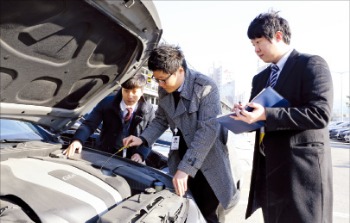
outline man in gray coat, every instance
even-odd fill
[[[179,47],[168,45],[162,45],[152,51],[148,63],[149,69],[153,71],[153,77],[159,84],[159,103],[155,118],[139,137],[131,136],[124,139],[124,145],[134,146],[143,144],[147,146],[153,144],[162,133],[170,127],[174,135],[168,161],[170,172],[173,176],[173,183],[177,194],[182,197],[189,189],[207,222],[223,222],[224,216],[218,213],[219,203],[225,209],[229,210],[238,202],[239,194],[234,184],[227,146],[227,130],[222,128],[215,118],[222,113],[218,88],[210,78],[193,70],[188,69],[184,56]]]

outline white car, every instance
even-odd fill
[[[174,192],[171,176],[157,169],[85,147],[82,152],[69,159],[61,154],[67,142],[62,136],[81,117],[89,111],[102,99],[140,70],[147,60],[150,50],[157,46],[163,30],[153,1],[130,0],[0,0],[1,10],[0,43],[1,66],[0,141],[1,172],[0,197],[0,222],[52,222],[56,223],[95,222],[146,222],[150,223],[171,222],[205,222],[190,194],[186,197],[179,197]]]

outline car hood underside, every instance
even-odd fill
[[[1,50],[1,115],[5,118],[12,118],[31,121],[49,127],[55,131],[65,128],[79,117],[90,111],[96,103],[115,89],[121,83],[136,73],[142,66],[147,59],[149,50],[155,47],[158,43],[162,32],[158,16],[152,2],[148,1],[76,0],[1,0],[0,38]]]

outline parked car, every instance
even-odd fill
[[[350,128],[350,123],[348,122],[344,122],[340,124],[335,126],[329,130],[329,137],[332,139],[337,139],[339,135],[340,132],[342,131],[349,130]]]
[[[343,121],[333,121],[329,123],[328,128],[330,130],[335,128],[339,125],[345,122]]]
[[[345,141],[345,136],[350,134],[350,129],[348,128],[340,131],[339,132],[337,138],[338,140],[346,142]]]
[[[157,45],[163,32],[156,9],[151,1],[73,0],[0,0],[1,8],[0,22],[1,84],[1,102],[0,107],[1,117],[0,130],[1,146],[0,222],[126,222],[205,222],[190,193],[185,197],[176,196],[172,183],[172,177],[160,170],[87,147],[82,152],[69,159],[61,153],[67,142],[61,134],[70,129],[75,122],[94,107],[102,98],[111,93],[114,89],[141,69],[148,57],[149,51]]]
[[[344,137],[344,141],[348,143],[350,143],[350,133],[347,133]]]

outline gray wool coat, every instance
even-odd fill
[[[159,87],[159,105],[154,119],[141,135],[150,145],[169,127],[174,132],[175,127],[180,129],[188,148],[182,160],[181,161],[177,150],[171,150],[169,154],[168,165],[172,175],[178,170],[184,171],[193,178],[200,169],[212,188],[222,206],[226,209],[232,208],[238,201],[239,194],[235,186],[232,174],[227,145],[227,130],[220,126],[216,119],[217,115],[221,114],[221,108],[219,92],[215,83],[208,77],[193,70],[187,69],[186,71],[184,84],[180,95],[180,99],[176,111],[173,96]]]

